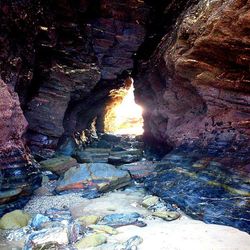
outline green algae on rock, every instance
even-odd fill
[[[0,228],[3,229],[7,230],[8,229],[16,229],[21,228],[27,226],[30,219],[31,218],[29,214],[20,210],[15,210],[11,212],[4,215],[0,220]]]
[[[58,175],[62,175],[64,173],[72,167],[75,167],[79,165],[75,159],[71,157],[67,156],[60,156],[58,157],[53,158],[40,162],[40,163],[43,169],[50,171]]]
[[[92,247],[95,247],[103,244],[107,242],[107,237],[102,234],[94,234],[85,237],[79,241],[74,245],[78,250],[84,249]]]

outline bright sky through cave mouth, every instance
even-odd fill
[[[143,133],[143,120],[142,115],[143,109],[139,105],[135,103],[134,96],[134,87],[132,83],[131,86],[127,94],[124,98],[121,104],[115,108],[115,116],[116,131],[114,131],[114,134],[124,134],[139,135]]]

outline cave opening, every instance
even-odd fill
[[[106,106],[105,110],[104,123],[104,132],[109,133],[120,135],[124,134],[131,135],[139,135],[143,134],[143,119],[142,115],[144,109],[135,102],[134,89],[133,79],[130,77],[125,80],[124,87],[110,91],[110,99]]]

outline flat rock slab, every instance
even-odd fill
[[[61,175],[71,168],[71,167],[75,167],[79,165],[75,159],[71,157],[67,156],[62,156],[54,158],[53,158],[40,162],[42,168],[46,170],[50,171],[57,174],[57,175]]]
[[[72,190],[87,189],[85,188],[93,187],[102,192],[111,190],[123,187],[129,184],[131,179],[129,173],[126,171],[117,169],[113,166],[109,164],[103,163],[93,163],[89,164],[82,164],[78,167],[74,167],[65,172],[64,177],[60,180],[56,189],[57,192]]]
[[[157,164],[151,161],[139,161],[130,164],[126,164],[119,166],[120,169],[129,171],[129,172],[132,177],[132,178],[137,179],[143,178],[151,175],[155,173],[156,173],[155,169],[157,165]]]

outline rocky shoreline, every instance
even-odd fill
[[[41,249],[102,249],[113,250],[124,249],[128,250],[141,249],[152,249],[152,244],[159,244],[159,249],[185,249],[185,243],[191,244],[195,250],[201,237],[206,245],[203,249],[246,249],[250,242],[249,234],[227,226],[206,224],[189,218],[183,211],[192,216],[208,223],[215,223],[232,225],[248,232],[247,224],[239,223],[242,220],[247,219],[247,209],[247,195],[233,183],[226,182],[219,187],[210,181],[205,182],[209,190],[210,198],[223,196],[223,202],[227,197],[230,202],[225,202],[223,211],[221,202],[219,208],[223,213],[218,214],[215,209],[214,203],[205,203],[198,200],[206,197],[197,190],[201,180],[204,190],[204,175],[202,171],[210,164],[215,164],[215,158],[207,162],[198,159],[196,155],[187,154],[181,158],[180,152],[174,151],[166,156],[160,161],[156,161],[151,156],[151,161],[144,158],[142,145],[136,138],[108,135],[104,135],[102,139],[95,141],[84,149],[69,156],[65,156],[57,153],[51,158],[40,162],[42,177],[42,186],[37,189],[23,210],[17,210],[6,214],[0,219],[1,235],[1,249],[22,249],[26,250]],[[234,219],[239,224],[233,224],[227,217],[227,212],[232,212],[236,210],[242,212],[238,214],[239,218]],[[173,242],[170,237],[176,239],[176,233],[182,239],[183,243]],[[233,189],[238,190],[237,199],[233,199]],[[195,169],[199,169],[199,175],[191,172]],[[230,190],[225,188],[225,183],[232,186]],[[219,234],[215,239],[211,239],[215,232]],[[225,178],[220,172],[220,176],[225,182]],[[173,177],[176,186],[170,181]],[[186,180],[183,176],[193,177]],[[187,202],[183,206],[183,198]],[[178,175],[183,181],[178,181]],[[105,149],[99,145],[106,145]],[[193,187],[189,192],[188,187]],[[190,191],[193,196],[188,196]],[[201,232],[195,232],[199,228]],[[186,192],[181,190],[185,187]],[[196,208],[200,209],[198,214]],[[192,166],[191,170],[187,166]]]

